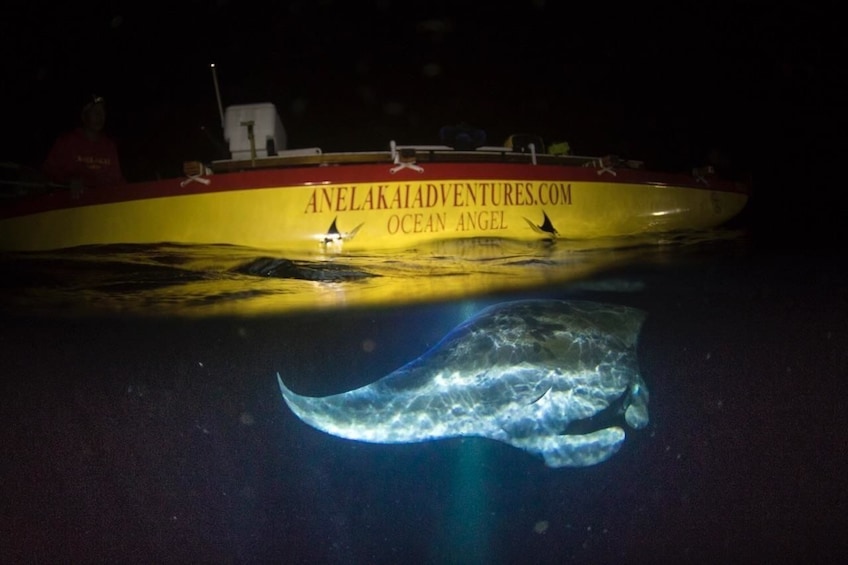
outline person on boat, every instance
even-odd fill
[[[63,134],[57,138],[49,152],[43,167],[44,173],[51,182],[68,185],[77,197],[83,188],[96,188],[126,183],[121,170],[116,144],[104,131],[106,113],[104,98],[95,96],[83,106],[81,113],[81,127]]]

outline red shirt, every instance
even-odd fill
[[[101,133],[95,141],[88,138],[81,127],[59,137],[51,148],[44,166],[44,172],[53,183],[68,183],[74,180],[80,180],[85,187],[94,188],[125,183],[120,167],[116,144],[107,136]]]

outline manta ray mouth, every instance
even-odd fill
[[[624,427],[624,414],[630,394],[624,393],[604,409],[587,418],[570,422],[561,435],[584,435],[613,427]]]

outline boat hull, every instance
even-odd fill
[[[738,184],[671,174],[548,165],[472,163],[430,163],[423,167],[399,169],[382,164],[359,164],[323,167],[297,167],[228,173],[128,185],[84,193],[76,200],[67,192],[56,192],[11,205],[0,211],[0,249],[8,251],[37,251],[98,244],[130,243],[227,244],[297,252],[360,251],[407,248],[437,240],[486,237],[522,240],[599,238],[715,227],[737,215],[747,203],[747,192]]]

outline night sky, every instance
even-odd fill
[[[2,94],[8,117],[0,159],[38,167],[57,133],[77,125],[80,106],[95,93],[108,99],[108,131],[117,139],[127,179],[142,180],[178,175],[184,160],[221,158],[213,139],[220,138],[220,120],[209,64],[216,63],[223,105],[272,101],[281,115],[291,147],[320,146],[324,151],[385,149],[392,138],[401,143],[437,143],[440,126],[465,122],[486,130],[490,142],[497,145],[513,132],[541,134],[547,142],[567,140],[576,154],[616,154],[645,161],[653,168],[687,169],[707,162],[710,152],[718,149],[730,173],[754,179],[760,204],[778,208],[791,200],[796,211],[811,199],[823,206],[805,212],[804,221],[816,225],[820,209],[843,220],[835,210],[846,198],[819,179],[842,158],[833,144],[844,128],[842,70],[836,50],[841,25],[835,11],[801,5],[763,9],[705,3],[658,6],[639,3],[582,6],[549,0],[510,0],[500,3],[374,0],[277,2],[188,1],[167,3],[105,2],[51,4],[13,0],[5,5],[0,23],[4,75]]]

